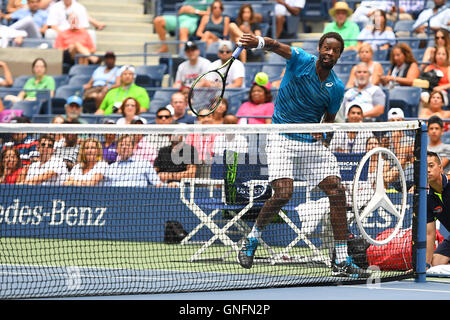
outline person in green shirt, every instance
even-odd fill
[[[357,45],[357,39],[360,32],[359,26],[354,22],[347,19],[353,14],[353,10],[349,7],[347,3],[342,1],[343,2],[336,2],[334,6],[329,11],[330,16],[334,19],[334,21],[326,25],[323,32],[324,34],[330,32],[335,32],[339,33],[344,40],[345,48],[347,50],[355,50]]]
[[[135,73],[135,67],[128,65],[124,65],[119,72],[120,74],[120,86],[116,88],[109,90],[105,96],[101,104],[95,114],[106,115],[110,114],[115,113],[120,110],[121,105],[125,98],[132,97],[136,99],[139,102],[142,112],[146,112],[149,108],[149,104],[150,100],[147,92],[144,88],[139,86],[134,83]]]
[[[160,41],[166,41],[166,32],[173,32],[176,30],[177,22],[177,16],[178,14],[179,40],[183,42],[188,41],[190,35],[193,35],[197,29],[200,17],[210,14],[209,4],[210,6],[214,0],[185,0],[180,8],[177,15],[166,15],[158,16],[154,18],[154,28],[160,39]],[[160,53],[169,51],[167,44],[163,44],[157,52]]]
[[[41,58],[38,58],[33,61],[32,66],[32,70],[33,76],[28,79],[24,85],[23,90],[21,90],[17,96],[12,95],[8,95],[4,98],[6,101],[10,101],[14,103],[18,101],[25,100],[36,100],[36,91],[32,90],[50,90],[50,97],[54,97],[55,85],[55,81],[53,77],[46,75],[47,68],[47,64],[45,60]]]

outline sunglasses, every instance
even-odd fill
[[[224,54],[224,53],[227,54],[231,53],[233,51],[223,50],[219,50],[219,53]]]
[[[47,143],[40,143],[40,146],[43,147],[53,148],[54,145],[50,143],[45,144]]]
[[[157,118],[160,119],[167,119],[173,117],[169,115],[158,115]]]

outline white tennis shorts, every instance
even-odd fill
[[[330,150],[323,145],[320,141],[311,143],[293,140],[289,139],[285,136],[277,133],[268,135],[266,147],[269,181],[272,181],[283,178],[289,178],[295,180],[300,180],[307,181],[311,187],[315,187],[322,181],[329,176],[336,176],[341,178],[338,165],[336,158]]]

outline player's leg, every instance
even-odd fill
[[[450,236],[442,241],[436,249],[433,255],[431,265],[434,266],[446,264],[450,264]]]
[[[272,190],[272,194],[271,198],[267,200],[263,206],[249,235],[245,238],[238,256],[238,262],[245,268],[252,268],[254,255],[258,245],[261,234],[265,228],[279,211],[289,200],[292,196],[293,190],[293,162],[294,156],[289,149],[290,142],[284,137],[278,134],[268,135],[266,150],[269,175],[269,181],[271,181]]]
[[[287,178],[274,180],[271,184],[273,192],[271,198],[265,202],[257,218],[252,230],[245,239],[238,255],[238,260],[242,267],[247,268],[251,268],[253,264],[253,260],[255,252],[259,243],[259,239],[265,227],[269,224],[282,208],[291,199],[293,192],[293,179]]]

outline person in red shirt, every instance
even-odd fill
[[[64,50],[64,62],[74,65],[75,61],[75,56],[78,54],[87,55],[88,57],[83,57],[78,60],[79,64],[88,64],[89,62],[96,63],[100,60],[97,56],[89,56],[90,55],[96,52],[96,48],[94,43],[86,28],[79,28],[78,16],[74,13],[71,13],[68,19],[71,27],[66,30],[58,32],[57,36],[55,40],[54,47],[58,49]]]
[[[27,172],[27,167],[22,167],[22,163],[20,159],[19,151],[12,147],[7,147],[1,152],[0,173],[0,182],[3,184],[16,184],[23,182],[26,176]]]

